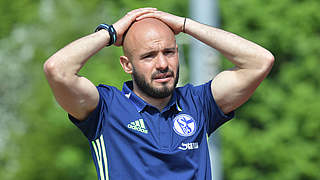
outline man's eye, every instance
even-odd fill
[[[167,55],[172,55],[176,52],[174,51],[165,51],[164,54]]]
[[[145,59],[148,58],[152,58],[154,56],[150,54],[148,55],[146,55],[141,58]]]

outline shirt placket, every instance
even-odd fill
[[[160,125],[159,128],[160,135],[159,140],[160,138],[160,148],[168,150],[170,146],[171,142],[171,138],[170,127],[168,119],[165,117],[165,113],[160,113],[158,119]]]

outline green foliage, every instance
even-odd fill
[[[9,35],[11,30],[13,29],[18,22],[27,24],[32,22],[37,15],[37,11],[39,3],[39,0],[21,0],[17,1],[5,0],[1,0],[0,3],[0,14],[1,14],[0,18],[0,22],[2,22],[0,25],[0,39]]]
[[[51,0],[33,1],[24,0],[18,1],[1,0],[0,5],[0,18],[1,22],[0,29],[0,101],[0,112],[2,116],[0,120],[0,179],[10,180],[15,179],[94,179],[96,175],[87,140],[73,124],[68,121],[66,113],[56,103],[42,71],[43,62],[59,49],[72,41],[92,32],[96,25],[102,22],[112,23],[134,8],[151,6],[177,15],[188,16],[188,1],[123,0],[113,1],[92,0],[88,1],[83,0],[55,1]],[[221,131],[223,148],[224,176],[227,180],[268,179],[299,180],[312,180],[319,179],[320,156],[318,154],[320,147],[320,96],[318,92],[320,84],[319,58],[320,40],[320,15],[318,11],[320,4],[319,0],[269,0],[265,1],[247,0],[220,1],[222,28],[240,35],[269,49],[276,56],[276,62],[268,79],[263,82],[249,102],[237,110],[236,118],[222,127]],[[131,78],[123,72],[119,64],[119,57],[122,53],[121,48],[112,47],[102,50],[90,60],[80,73],[97,84],[104,83],[121,88],[123,81]],[[223,60],[225,67],[231,66],[227,60]]]
[[[261,180],[268,179],[299,180],[319,179],[320,157],[317,152],[320,148],[320,115],[319,111],[320,103],[319,87],[320,83],[319,64],[319,52],[320,46],[319,27],[320,16],[317,12],[320,7],[319,1],[313,0],[297,1],[293,0],[275,1],[263,1],[245,0],[243,1],[221,1],[223,28],[247,38],[264,46],[274,54],[276,61],[272,72],[267,80],[263,82],[249,102],[237,111],[237,118],[224,127],[222,132],[225,174],[225,179],[257,179]]]

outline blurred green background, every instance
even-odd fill
[[[236,118],[220,128],[222,139],[222,155],[224,176],[224,180],[320,180],[320,69],[320,0],[220,0],[221,27],[259,44],[271,51],[276,59],[273,70],[248,102],[237,110]],[[42,68],[44,61],[59,49],[74,40],[92,32],[96,25],[102,22],[113,23],[132,9],[149,6],[181,16],[189,16],[189,1],[177,0],[120,0],[114,1],[88,0],[0,0],[0,157],[0,180],[33,180],[80,179],[87,180],[96,179],[95,169],[91,157],[87,140],[75,126],[67,119],[67,115],[56,103],[45,79]],[[105,83],[121,88],[124,81],[130,78],[123,72],[119,63],[119,57],[122,53],[121,48],[106,48],[93,57],[82,70],[81,74],[87,77],[96,84]],[[232,66],[222,56],[222,69]],[[185,56],[188,61],[188,45],[184,44]]]

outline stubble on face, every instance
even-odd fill
[[[165,98],[171,96],[178,82],[179,76],[179,66],[177,69],[176,74],[173,73],[175,72],[168,68],[164,70],[158,70],[152,74],[152,75],[150,78],[151,82],[157,75],[164,73],[171,73],[174,78],[174,82],[170,87],[170,84],[168,83],[162,83],[162,87],[158,88],[153,86],[152,83],[148,83],[147,79],[146,78],[143,74],[143,73],[137,71],[135,67],[133,65],[133,71],[132,73],[133,79],[139,89],[144,93],[150,97],[157,99]]]

